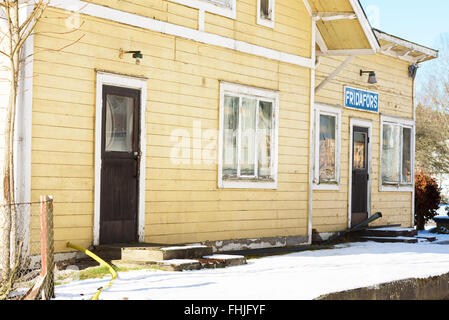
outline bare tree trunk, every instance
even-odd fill
[[[20,54],[20,50],[15,50],[11,58],[11,66],[12,85],[11,96],[14,97],[11,101],[9,123],[9,148],[7,148],[9,157],[9,191],[11,223],[11,251],[10,256],[13,260],[17,259],[17,243],[18,239],[17,234],[17,207],[15,203],[15,183],[14,160],[15,151],[14,150],[15,144],[14,144],[17,101],[18,92],[19,74]],[[12,35],[12,48],[16,47],[20,41],[19,20],[19,5],[17,1],[15,5],[12,9],[11,16],[13,30]],[[16,261],[11,262],[15,265]]]
[[[5,10],[8,19],[9,47],[10,88],[9,103],[6,116],[7,122],[4,129],[3,180],[3,200],[4,206],[3,210],[4,221],[2,233],[2,244],[4,251],[2,254],[2,280],[8,279],[10,275],[11,260],[15,260],[16,254],[16,243],[17,239],[16,230],[16,212],[14,204],[15,198],[14,194],[15,190],[14,179],[14,140],[15,118],[17,99],[18,81],[20,57],[20,51],[15,49],[20,40],[19,21],[19,6],[18,2],[7,2],[7,6]]]

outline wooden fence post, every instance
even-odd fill
[[[45,278],[42,290],[42,299],[47,300],[55,297],[54,294],[54,242],[53,219],[53,198],[50,196],[40,196],[41,208],[41,276]]]

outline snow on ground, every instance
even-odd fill
[[[338,245],[333,249],[306,251],[248,260],[248,265],[231,267],[224,269],[207,269],[195,271],[173,272],[138,270],[140,271],[121,272],[110,288],[101,292],[100,299],[109,300],[117,299],[142,300],[241,300],[245,299],[256,300],[306,300],[315,298],[323,294],[373,285],[391,281],[415,277],[421,278],[449,273],[449,235],[438,235],[438,241],[433,243],[423,242],[417,244],[364,242]],[[111,277],[106,278],[75,281],[65,285],[56,286],[56,299],[90,299],[96,292],[98,288],[107,284]],[[430,236],[429,231],[422,231],[419,236]]]

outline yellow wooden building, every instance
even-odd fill
[[[54,195],[56,251],[65,253],[67,240],[83,246],[125,242],[176,244],[206,243],[222,250],[311,244],[313,232],[324,239],[334,232],[341,231],[379,211],[384,215],[376,224],[413,226],[414,74],[419,63],[437,57],[436,51],[371,28],[359,2],[354,0],[53,0],[37,27],[35,34],[27,41],[24,54],[33,54],[24,67],[23,89],[20,99],[18,158],[18,200],[38,202],[40,194]]]

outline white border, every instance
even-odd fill
[[[167,1],[180,4],[186,6],[215,14],[233,19],[236,19],[236,0],[231,0],[231,8],[224,7],[211,3],[206,0],[169,0]]]
[[[138,216],[138,232],[139,242],[145,242],[145,180],[146,176],[145,172],[146,166],[146,113],[147,87],[147,83],[146,79],[139,78],[97,71],[96,82],[95,133],[95,177],[94,200],[94,245],[99,245],[100,235],[100,212],[101,170],[102,166],[101,153],[102,124],[103,94],[102,85],[109,85],[140,90],[141,94],[140,125],[140,148],[141,154],[139,166]]]
[[[271,17],[271,21],[270,19],[266,19],[261,17],[261,13],[260,11],[261,5],[260,1],[262,0],[257,0],[257,24],[270,28],[274,29],[275,21],[275,0],[269,0],[270,4],[269,4],[272,11]]]
[[[380,136],[380,148],[379,171],[379,192],[414,192],[414,180],[415,172],[414,174],[415,151],[415,121],[412,119],[383,115],[381,115]],[[406,127],[411,128],[412,132],[411,133],[411,172],[411,183],[408,185],[384,185],[382,179],[382,171],[383,131],[383,127],[384,123],[387,123],[395,125],[399,125],[402,127]],[[402,147],[402,140],[401,145]]]
[[[379,114],[380,112],[380,96],[379,92],[376,92],[368,90],[357,88],[345,85],[344,88],[343,100],[343,104],[344,108],[357,111],[363,112],[367,112],[375,114]],[[362,91],[377,95],[378,97],[378,109],[377,111],[373,111],[364,109],[360,109],[347,106],[346,105],[346,88]]]
[[[50,4],[53,7],[91,16],[128,25],[183,38],[203,43],[233,50],[277,61],[288,63],[307,68],[314,68],[314,60],[310,58],[295,55],[233,39],[173,24],[135,14],[129,13],[99,5],[94,4],[79,0],[56,0]]]
[[[313,184],[313,190],[321,190],[336,191],[340,190],[340,167],[341,156],[340,158],[341,150],[341,108],[320,103],[315,103],[314,109],[314,113],[315,121],[313,122],[314,128],[314,138],[313,136],[314,147],[313,151],[314,157]],[[336,117],[336,124],[335,165],[336,177],[335,182],[331,183],[319,183],[319,138],[320,116],[321,114],[328,115]]]
[[[218,149],[218,188],[258,189],[277,189],[278,177],[278,139],[279,117],[279,92],[271,90],[252,87],[244,85],[237,84],[221,81],[220,86],[219,136]],[[272,167],[271,169],[273,181],[267,182],[261,181],[235,180],[224,180],[222,175],[223,163],[222,159],[223,155],[223,133],[224,109],[224,93],[249,95],[271,100],[273,101],[274,111],[274,144],[272,152]]]
[[[353,156],[353,126],[368,128],[368,135],[369,139],[367,159],[368,171],[369,176],[367,190],[367,205],[368,217],[372,216],[371,215],[371,196],[372,166],[372,141],[373,143],[372,134],[372,129],[373,125],[371,120],[355,118],[350,118],[350,126],[349,149],[349,164],[348,187],[348,228],[351,228],[352,208],[352,178]]]

